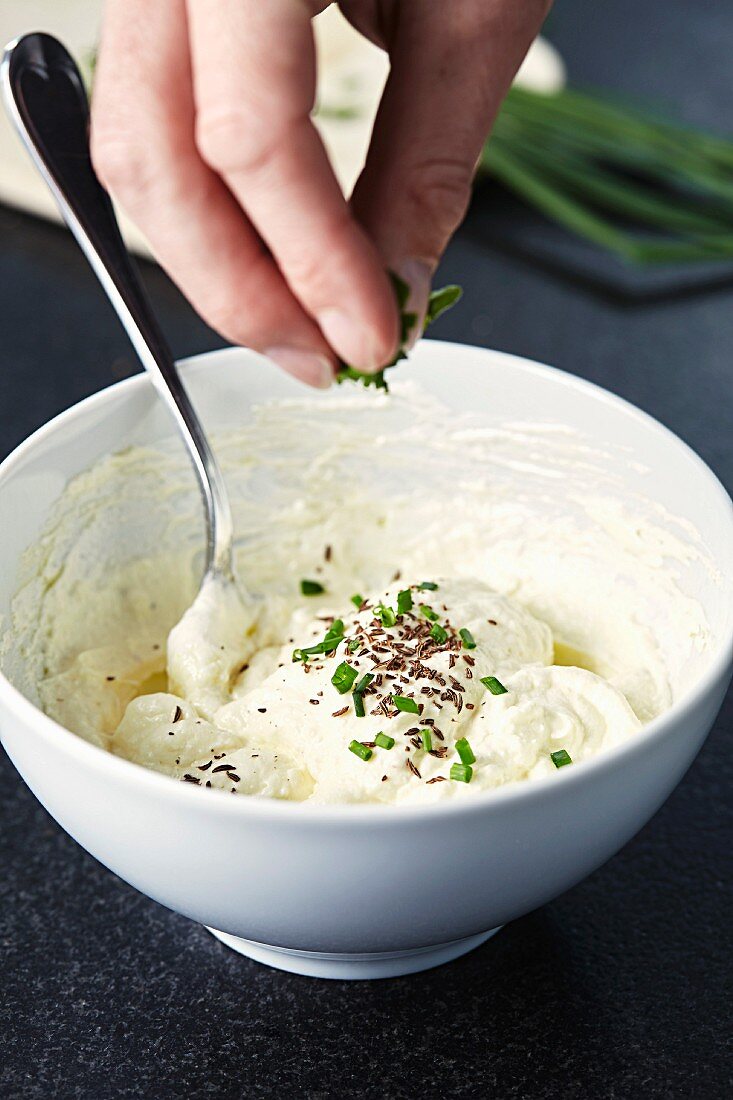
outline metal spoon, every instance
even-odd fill
[[[53,194],[62,215],[102,285],[153,384],[171,412],[191,458],[203,499],[207,534],[205,584],[208,578],[233,581],[231,512],[224,480],[201,424],[182,383],[170,351],[154,315],[151,304],[127,252],[109,196],[93,173],[89,149],[89,107],[83,80],[77,66],[64,46],[49,34],[33,32],[7,45],[0,70],[3,96],[8,113],[35,164]]]

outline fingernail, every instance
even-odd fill
[[[307,384],[314,387],[324,389],[330,386],[334,378],[334,368],[326,357],[316,353],[290,346],[276,346],[265,349],[264,354],[287,372]]]
[[[382,365],[379,361],[379,350],[375,345],[372,337],[367,328],[339,309],[327,308],[317,314],[317,319],[321,329],[328,342],[341,359],[351,366],[364,371],[371,372],[376,371]]]
[[[423,325],[432,282],[433,266],[425,261],[418,259],[408,259],[396,265],[392,269],[397,275],[407,283],[410,288],[410,294],[404,311],[418,315],[415,323],[410,329],[405,346],[408,350],[412,348],[423,331]]]

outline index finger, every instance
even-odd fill
[[[197,120],[197,144],[204,159],[222,177],[268,245],[293,292],[309,314],[315,318],[332,347],[346,361],[362,369],[377,370],[393,354],[398,338],[397,314],[392,290],[376,249],[351,214],[310,117],[315,91],[315,54],[308,5],[298,0],[188,0]]]

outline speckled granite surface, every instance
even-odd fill
[[[97,864],[60,831],[0,756],[0,1097],[100,1100],[122,1097],[381,1097],[616,1098],[724,1098],[733,1091],[729,1035],[731,995],[732,699],[730,695],[709,740],[687,777],[657,816],[625,850],[573,891],[505,929],[484,947],[449,966],[414,977],[378,983],[326,983],[274,972],[233,955],[201,929],[145,899]],[[466,284],[464,305],[441,321],[437,335],[490,345],[554,363],[617,391],[651,412],[695,447],[729,487],[733,487],[733,288],[645,306],[618,306],[475,244],[469,223],[449,252],[442,274]],[[62,232],[0,210],[0,455],[58,410],[136,368],[113,317],[75,248]],[[697,121],[733,121],[733,82],[727,57],[733,18],[729,5],[685,2],[597,5],[559,0],[553,31],[579,80],[603,80],[671,99]],[[177,354],[198,352],[216,343],[159,273],[146,274]]]

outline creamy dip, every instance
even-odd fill
[[[678,587],[679,569],[703,555],[693,533],[649,501],[629,499],[609,471],[628,462],[557,424],[486,424],[473,415],[459,418],[411,384],[397,383],[389,397],[361,390],[262,406],[250,423],[216,441],[235,504],[239,589],[206,585],[195,601],[201,521],[187,466],[175,448],[135,449],[109,458],[68,486],[38,547],[30,554],[10,633],[44,710],[69,729],[120,756],[189,784],[238,794],[320,802],[413,803],[455,798],[559,772],[630,738],[672,702],[672,672],[707,641],[702,611]]]
[[[286,645],[258,648],[256,620],[248,633],[242,603],[230,597],[231,619],[223,623],[227,598],[213,583],[168,638],[168,668],[171,691],[133,698],[111,740],[111,751],[189,782],[240,793],[331,802],[411,802],[455,794],[456,783],[484,789],[551,772],[570,762],[578,762],[633,735],[642,725],[621,692],[591,670],[553,666],[552,631],[517,603],[498,594],[477,578],[439,579],[424,582],[397,582],[378,595],[355,593],[351,607],[330,610],[319,595],[315,613],[297,612],[290,621]],[[209,640],[218,637],[229,639],[220,649]],[[431,789],[446,782],[446,791]]]

